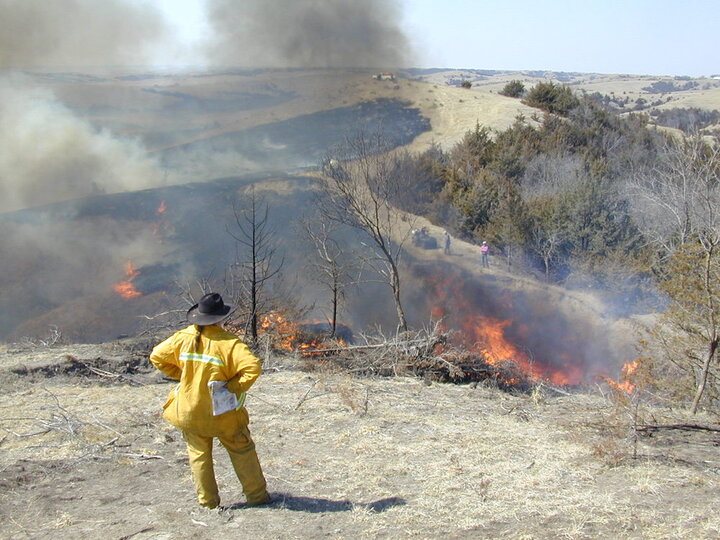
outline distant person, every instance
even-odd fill
[[[451,251],[451,237],[447,230],[445,230],[444,233],[444,254],[446,255],[450,255]]]
[[[220,323],[227,318],[231,309],[216,292],[204,296],[187,313],[188,327],[179,331],[155,347],[150,356],[150,362],[169,377],[181,381],[171,391],[164,407],[163,417],[171,424],[181,430],[186,441],[191,470],[200,506],[215,509],[221,503],[213,466],[212,450],[214,438],[218,438],[227,451],[250,507],[270,502],[265,480],[248,427],[249,419],[244,404],[245,394],[262,372],[260,362],[237,336],[221,328]]]
[[[489,247],[486,241],[483,241],[480,249],[481,253],[482,267],[487,268],[489,268]]]

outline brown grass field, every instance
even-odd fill
[[[596,92],[634,101],[641,97],[649,101],[662,100],[656,108],[695,107],[706,109],[720,109],[720,80],[706,78],[694,79],[695,88],[663,94],[648,93],[645,89],[658,82],[685,83],[670,77],[643,75],[524,72],[500,72],[490,75],[479,75],[471,70],[448,70],[411,78],[400,77],[393,81],[372,80],[368,71],[328,70],[283,70],[248,74],[218,74],[199,76],[194,73],[167,75],[130,80],[109,76],[99,81],[55,81],[51,87],[60,100],[72,107],[108,109],[106,113],[96,113],[98,122],[111,127],[118,134],[139,135],[147,131],[197,130],[196,134],[182,142],[191,142],[222,134],[285,120],[301,115],[350,105],[379,98],[396,98],[412,102],[431,121],[432,131],[420,135],[409,147],[418,152],[435,142],[447,150],[477,124],[497,130],[506,129],[520,113],[529,119],[537,111],[499,93],[507,82],[520,79],[528,90],[540,81],[565,84],[577,91]],[[189,110],[168,114],[157,113],[170,98],[153,92],[180,93],[203,99],[222,98],[234,92],[247,93],[289,92],[293,97],[279,104],[243,110],[196,114]],[[472,81],[472,89],[460,88],[456,82],[465,79]]]
[[[632,423],[666,424],[689,423],[718,427],[717,417],[684,418],[684,413],[613,394],[604,384],[582,389],[557,389],[541,386],[529,393],[502,392],[490,384],[453,385],[408,378],[357,378],[330,368],[305,372],[296,358],[272,356],[265,361],[266,372],[252,389],[248,401],[252,431],[274,501],[263,508],[244,508],[240,487],[222,450],[216,452],[216,471],[226,511],[203,511],[197,506],[181,435],[159,417],[170,384],[151,371],[145,357],[149,343],[128,342],[96,346],[8,348],[0,355],[0,502],[1,538],[266,538],[289,539],[314,538],[717,538],[720,532],[716,495],[720,486],[719,433],[677,430],[635,431]]]

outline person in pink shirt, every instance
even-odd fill
[[[481,253],[482,265],[485,268],[489,268],[489,246],[488,246],[486,241],[483,241],[480,249]]]

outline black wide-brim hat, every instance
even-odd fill
[[[221,321],[227,317],[232,310],[234,306],[229,305],[224,303],[222,297],[217,293],[209,293],[202,297],[199,302],[190,308],[187,313],[187,321],[193,324],[203,326],[211,325]]]

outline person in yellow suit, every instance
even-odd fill
[[[188,327],[179,331],[155,347],[150,356],[150,362],[169,377],[181,381],[170,393],[164,408],[163,418],[182,431],[187,445],[190,466],[200,506],[215,508],[221,503],[214,472],[212,452],[214,438],[218,438],[229,454],[234,469],[242,485],[248,506],[254,506],[270,502],[264,477],[248,427],[249,417],[244,405],[245,394],[261,373],[261,363],[238,337],[218,326],[228,315],[233,307],[224,303],[220,294],[211,293],[204,296],[187,313]],[[212,402],[215,389],[225,399],[225,403]]]

